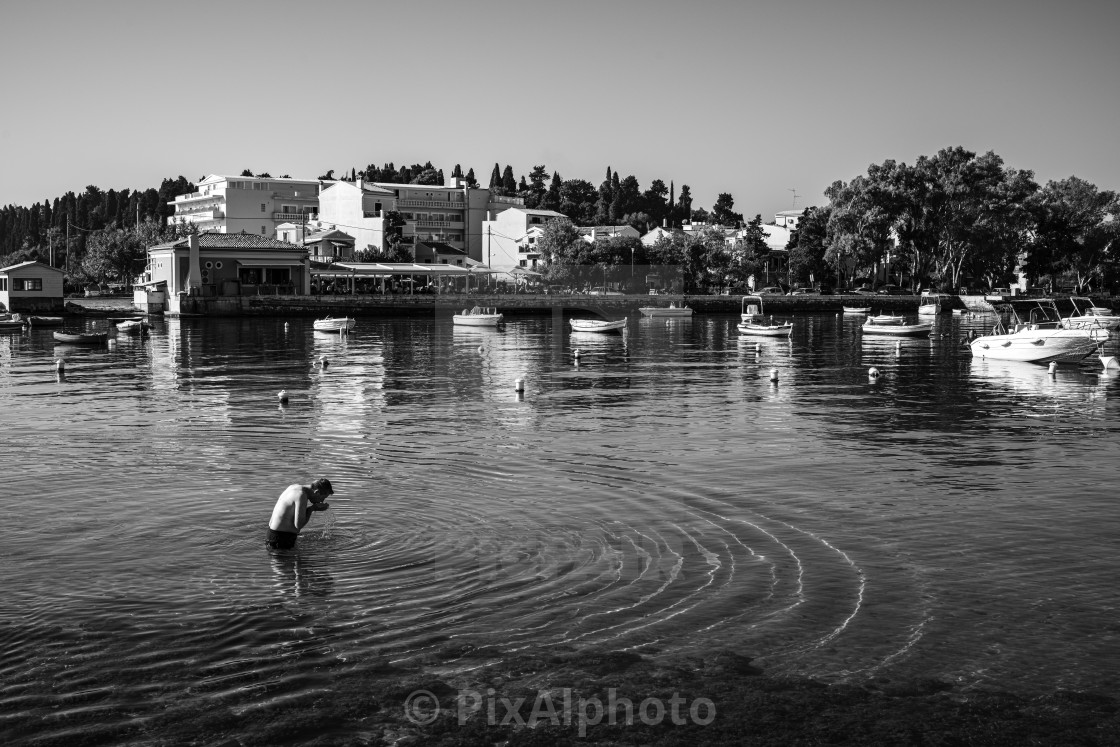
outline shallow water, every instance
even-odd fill
[[[0,406],[9,515],[1,554],[0,721],[42,718],[42,734],[56,736],[178,709],[187,724],[221,705],[237,712],[325,689],[339,673],[438,658],[453,669],[457,650],[472,652],[469,666],[521,652],[590,645],[665,657],[732,647],[769,671],[844,683],[933,677],[957,684],[1032,693],[1062,688],[1114,692],[1120,681],[1117,481],[1120,372],[1104,373],[1095,357],[1050,375],[1044,366],[976,361],[957,342],[969,329],[990,330],[993,316],[941,317],[933,339],[861,340],[858,317],[797,314],[791,340],[738,339],[733,315],[702,315],[690,320],[631,320],[626,335],[578,334],[552,318],[514,318],[501,330],[454,328],[448,319],[362,319],[350,336],[312,332],[310,319],[165,320],[143,337],[121,335],[108,349],[55,345],[49,330],[0,336]],[[262,540],[273,502],[285,485],[329,476],[337,493],[304,531],[297,552],[269,553]]]

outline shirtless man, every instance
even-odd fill
[[[327,497],[333,494],[333,489],[329,480],[321,477],[308,486],[296,484],[289,485],[280,495],[275,505],[269,524],[267,546],[273,549],[290,549],[295,546],[299,531],[308,523],[313,512],[327,510],[330,505],[324,502]]]

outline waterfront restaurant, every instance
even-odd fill
[[[384,294],[396,292],[407,294],[422,292],[444,293],[478,291],[490,275],[499,273],[483,264],[464,258],[467,265],[412,263],[378,263],[336,262],[328,264],[313,264],[311,270],[312,280],[312,293],[322,295],[351,295],[363,293]],[[418,277],[424,278],[424,282],[415,282]]]
[[[266,295],[309,295],[311,278],[307,248],[264,236],[244,233],[236,234],[205,232],[148,248],[148,264],[143,276],[137,279],[134,300],[136,306],[147,311],[163,310],[172,313],[235,313],[242,308],[242,298]],[[157,308],[165,298],[165,308]]]
[[[0,311],[15,312],[50,311],[61,310],[64,306],[64,294],[63,283],[64,271],[38,261],[29,261],[0,269]]]

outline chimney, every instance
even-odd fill
[[[187,237],[189,253],[188,256],[188,270],[187,287],[188,293],[192,288],[201,288],[201,271],[198,235],[192,233]]]

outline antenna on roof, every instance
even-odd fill
[[[793,200],[792,204],[791,209],[796,209],[796,200],[798,195],[795,188],[787,188],[787,191],[793,192]]]

